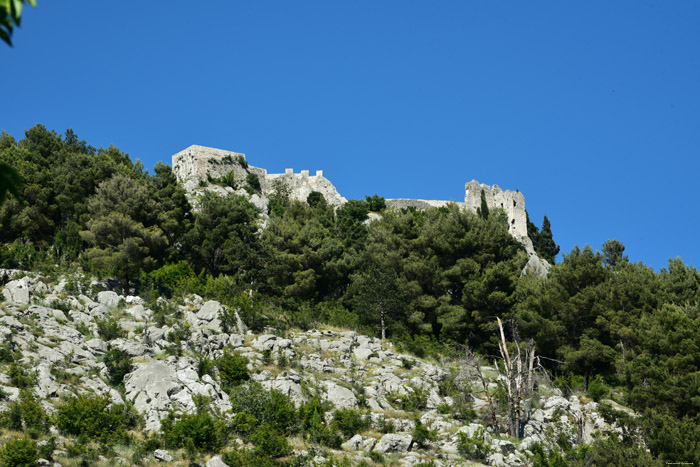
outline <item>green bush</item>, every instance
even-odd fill
[[[370,196],[365,196],[365,201],[367,205],[369,211],[378,213],[382,211],[386,208],[385,198],[374,194],[376,195]]]
[[[119,321],[115,318],[108,318],[104,319],[95,319],[98,329],[98,333],[103,340],[110,341],[122,337],[124,337],[125,333],[123,329],[119,325]]]
[[[136,425],[136,417],[128,406],[117,404],[110,405],[109,399],[103,396],[83,395],[78,395],[59,404],[54,417],[54,421],[59,430],[65,434],[76,436],[83,436],[89,439],[105,442],[112,441],[128,441],[126,430]]]
[[[16,359],[15,353],[12,349],[12,344],[10,340],[7,340],[0,348],[0,363],[13,363]]]
[[[36,443],[30,439],[22,438],[15,438],[6,441],[0,450],[0,466],[5,467],[35,467],[39,456]]]
[[[598,402],[609,394],[609,390],[600,376],[596,376],[593,380],[590,381],[587,394],[595,401]]]
[[[261,187],[258,175],[253,173],[249,173],[246,177],[247,186],[245,187],[246,191],[250,194],[261,191]]]
[[[485,460],[490,451],[489,447],[484,438],[483,429],[479,428],[471,437],[467,433],[461,432],[458,433],[457,447],[460,454],[469,459],[481,461]]]
[[[7,373],[10,379],[11,384],[18,388],[22,389],[30,387],[36,384],[36,377],[34,373],[27,370],[14,360],[9,366]]]
[[[416,387],[412,387],[413,391],[408,391],[403,395],[395,394],[389,399],[403,410],[408,411],[419,411],[425,409],[427,405],[428,392],[422,388]]]
[[[422,423],[420,419],[415,419],[415,426],[412,432],[413,441],[416,442],[419,447],[423,448],[427,447],[428,443],[437,439],[437,432],[430,430]]]
[[[34,438],[41,434],[48,433],[49,424],[48,417],[45,410],[30,391],[21,391],[19,400],[8,404],[6,411],[0,413],[0,426],[13,430],[22,431]]]
[[[242,292],[232,297],[222,297],[228,306],[221,315],[221,324],[225,333],[237,333],[237,323],[236,312],[238,312],[240,318],[252,331],[260,331],[264,328],[266,320],[261,301],[257,299],[252,301],[248,293]],[[216,288],[218,284],[227,280],[226,276],[221,276],[213,281],[209,286]]]
[[[167,264],[147,274],[145,278],[145,282],[150,284],[162,292],[167,292],[169,296],[174,292],[182,292],[187,290],[193,286],[197,281],[197,277],[191,265],[185,261],[181,261],[177,263]]]
[[[260,425],[251,436],[251,440],[255,447],[255,451],[258,455],[276,458],[284,456],[290,452],[290,447],[285,436],[281,435],[270,425]]]
[[[335,411],[333,415],[332,427],[342,432],[346,438],[350,438],[356,434],[364,431],[369,428],[369,418],[356,409],[341,409]]]
[[[259,424],[256,418],[246,412],[238,412],[233,418],[231,428],[235,433],[247,438],[253,433]]]
[[[169,414],[162,422],[161,429],[162,434],[165,444],[168,448],[185,448],[189,450],[194,449],[205,452],[215,452],[221,449],[226,443],[226,427],[223,421],[213,416],[204,410],[199,410],[194,414],[183,414],[178,417],[173,413]]]
[[[318,397],[314,397],[308,402],[302,405],[299,409],[299,423],[300,429],[308,434],[308,438],[313,442],[336,449],[340,447],[342,443],[342,439],[334,427],[329,427],[325,421],[325,414],[330,407],[328,403],[322,402]]]
[[[251,415],[261,424],[265,424],[276,427],[280,432],[286,434],[294,432],[298,429],[297,411],[293,403],[287,396],[276,390],[265,390],[258,382],[249,382],[230,389],[230,396],[233,413],[245,412]]]
[[[225,349],[223,356],[216,361],[216,365],[219,371],[219,378],[224,388],[231,388],[237,386],[250,379],[250,376],[247,367],[249,362],[248,358],[238,353]]]
[[[112,385],[117,387],[122,385],[124,377],[133,370],[132,359],[124,350],[113,348],[106,352],[103,361],[106,366],[109,373],[109,380]]]
[[[215,376],[214,369],[217,365],[213,360],[209,358],[202,355],[199,355],[197,363],[197,373],[200,378],[207,374],[211,376]]]

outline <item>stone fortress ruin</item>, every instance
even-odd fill
[[[329,204],[337,207],[347,202],[328,179],[324,177],[322,170],[318,170],[311,176],[309,170],[302,170],[297,174],[290,168],[283,173],[270,173],[265,169],[248,165],[244,154],[196,145],[192,145],[172,156],[172,166],[177,179],[184,187],[190,199],[196,204],[197,195],[207,191],[212,191],[222,195],[233,194],[245,196],[263,213],[267,212],[268,197],[283,186],[292,199],[303,201],[314,191],[321,193]],[[497,185],[490,186],[473,180],[465,184],[465,195],[464,202],[455,202],[458,206],[476,213],[481,204],[481,195],[483,191],[488,209],[503,209],[507,217],[509,233],[526,248],[529,259],[522,273],[545,277],[551,267],[548,262],[538,257],[527,233],[527,218],[524,195],[518,191],[503,190]],[[424,209],[430,207],[443,207],[453,202],[443,200],[387,199],[386,204],[391,207]],[[260,194],[250,194],[242,188],[250,174],[256,175],[260,184]],[[229,181],[229,186],[220,182],[225,179]]]
[[[211,181],[220,180],[233,174],[232,178],[234,185],[239,187],[245,185],[249,174],[255,174],[260,182],[261,196],[255,195],[266,205],[265,198],[274,192],[276,187],[276,182],[286,186],[292,199],[305,201],[310,193],[314,191],[321,192],[329,205],[338,206],[344,204],[347,200],[341,196],[331,182],[323,176],[323,170],[317,170],[315,175],[310,175],[309,170],[303,170],[295,174],[292,168],[287,168],[284,173],[268,173],[267,169],[255,167],[248,164],[244,154],[196,145],[192,145],[172,156],[172,167],[177,178],[190,196],[205,190],[214,191],[220,194],[240,194],[248,196],[246,191],[227,186],[216,185]]]

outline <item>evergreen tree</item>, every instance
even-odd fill
[[[554,242],[550,222],[545,214],[541,230],[538,237],[536,252],[539,256],[547,261],[551,264],[555,264],[555,258],[561,248]]]
[[[481,193],[481,201],[480,206],[481,207],[477,208],[477,213],[480,217],[484,219],[488,219],[489,215],[489,210],[484,190],[482,188]]]
[[[206,269],[214,276],[221,274],[236,274],[243,282],[248,283],[262,267],[262,251],[258,234],[258,210],[243,197],[236,196],[222,197],[208,191],[201,200],[200,210],[195,217],[193,228],[186,236],[188,246],[192,256],[192,263]]]
[[[527,228],[528,236],[531,240],[534,248],[536,252],[538,247],[539,234],[540,232],[537,226],[530,221],[529,214],[526,209],[526,224]]]
[[[607,240],[602,246],[602,252],[604,256],[604,263],[607,267],[614,268],[619,265],[628,263],[628,257],[624,253],[625,247],[619,240]]]
[[[155,213],[155,203],[148,194],[148,189],[145,183],[120,175],[116,175],[100,184],[94,197],[88,202],[88,210],[91,216],[86,230],[80,232],[81,237],[90,247],[86,253],[94,269],[104,273],[113,274],[127,282],[132,279],[141,271],[149,271],[157,266],[156,258],[167,243],[162,231],[156,224],[154,217]]]

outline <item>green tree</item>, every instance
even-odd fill
[[[262,266],[262,250],[258,234],[258,210],[244,198],[237,196],[221,197],[208,191],[201,199],[200,210],[195,216],[193,227],[186,237],[193,264],[203,266],[214,276],[221,274],[235,274],[244,283],[248,283],[256,277],[256,273]]]
[[[170,166],[158,162],[153,169],[155,173],[150,179],[150,186],[151,196],[155,202],[155,208],[157,215],[157,224],[162,231],[170,247],[164,251],[164,261],[174,261],[184,256],[181,251],[187,234],[192,226],[192,211],[184,189],[178,182]]]
[[[541,230],[538,237],[536,253],[551,264],[555,264],[555,258],[561,248],[554,242],[550,222],[545,214]]]
[[[23,7],[25,3],[31,5],[32,7],[36,7],[36,0],[0,0],[0,39],[12,46],[11,38],[15,27],[20,27],[21,23],[21,18]]]
[[[378,213],[383,211],[386,207],[386,203],[384,198],[376,194],[372,196],[366,195],[365,197],[365,201],[367,204],[369,212],[374,212]]]
[[[477,213],[480,217],[484,219],[488,219],[489,215],[489,209],[486,198],[484,190],[482,188],[480,197],[481,199],[480,206],[481,207],[477,208]]]
[[[8,192],[19,201],[20,199],[18,188],[20,185],[22,180],[18,172],[8,164],[0,163],[0,205],[4,200]]]
[[[382,340],[386,340],[386,330],[390,320],[399,319],[399,315],[404,305],[404,293],[395,270],[389,267],[378,265],[372,265],[366,270],[353,276],[353,281],[350,287],[350,302],[356,310],[363,314],[368,322],[379,322]]]
[[[602,251],[604,258],[604,264],[611,268],[628,263],[628,257],[624,254],[625,246],[619,240],[613,239],[615,240],[607,240],[602,246]]]
[[[147,186],[142,182],[120,175],[116,175],[98,186],[97,192],[87,205],[92,218],[87,223],[87,230],[80,232],[81,237],[91,247],[85,252],[95,270],[113,274],[128,282],[140,272],[155,269],[158,257],[168,243],[162,231],[156,224],[155,213],[155,203],[149,195]]]

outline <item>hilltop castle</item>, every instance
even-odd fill
[[[302,170],[297,174],[290,168],[283,173],[269,174],[266,169],[250,166],[247,162],[244,154],[196,145],[192,145],[172,156],[172,166],[177,179],[184,187],[190,198],[194,200],[196,192],[213,191],[222,195],[233,194],[247,196],[263,213],[267,212],[268,197],[281,185],[285,186],[292,199],[305,201],[311,192],[320,192],[331,206],[340,206],[347,201],[324,175],[322,170],[317,170],[315,175],[310,175],[309,170]],[[547,262],[536,255],[532,242],[527,233],[527,218],[524,195],[517,191],[503,190],[497,185],[489,186],[473,180],[465,184],[465,200],[456,204],[475,213],[481,205],[481,195],[483,191],[487,205],[491,209],[503,209],[507,216],[509,233],[525,247],[529,260],[523,272],[546,277],[551,266]],[[386,199],[386,205],[398,208],[413,207],[419,209],[445,206],[451,201],[406,199]],[[253,173],[259,180],[261,194],[250,195],[243,189],[211,183],[226,177],[233,181],[232,185],[239,187],[245,184],[247,177]]]

